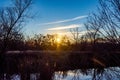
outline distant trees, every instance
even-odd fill
[[[77,45],[79,43],[80,39],[80,34],[78,26],[77,28],[70,29],[70,31],[74,40],[75,44]]]
[[[60,45],[58,46],[62,49],[60,50],[64,49],[68,49],[68,47],[70,44],[69,38],[65,35],[59,36],[61,35],[55,34],[46,34],[48,35],[37,34],[39,35],[35,34],[34,37],[30,38],[28,38],[25,42],[25,43],[28,47],[30,49],[45,50],[56,50],[57,49],[57,45]],[[59,41],[58,43],[58,39],[60,39]]]

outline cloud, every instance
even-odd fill
[[[46,29],[49,30],[61,30],[68,29],[72,28],[81,27],[84,25],[82,24],[71,24],[73,25],[61,26],[53,28]]]
[[[79,35],[85,35],[86,33],[95,32],[94,30],[89,30],[91,31],[83,30],[85,31],[73,32],[75,34],[79,33]]]
[[[89,16],[85,15],[83,16],[79,16],[74,18],[68,19],[57,21],[45,23],[44,23],[40,25],[45,25],[54,24],[63,23],[73,21],[81,19],[88,17]]]
[[[81,36],[85,35],[90,32],[95,32],[93,30],[89,31],[83,30],[84,31],[74,32],[69,31],[67,32],[59,32],[58,34],[62,35],[66,35],[72,37],[73,37],[73,34],[76,34],[74,35],[79,34],[79,36]]]
[[[85,35],[88,31],[80,31],[82,32],[78,31],[80,32],[63,32],[58,34],[65,35],[74,36],[71,34],[79,34],[79,36]]]

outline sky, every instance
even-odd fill
[[[77,27],[79,27],[80,31],[84,31],[84,29],[85,29],[83,24],[85,23],[87,18],[91,12],[94,12],[97,8],[98,4],[98,0],[33,0],[33,3],[30,9],[33,15],[33,18],[28,21],[30,22],[27,22],[25,27],[23,27],[23,31],[25,34],[26,35],[32,35],[37,34],[41,33],[39,34],[56,33],[65,33],[71,31],[69,30]],[[0,7],[2,7],[7,6],[10,2],[10,0],[0,0]]]

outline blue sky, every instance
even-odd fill
[[[40,33],[44,34],[49,33],[55,33],[69,31],[69,27],[70,28],[80,27],[81,30],[85,28],[84,27],[82,24],[86,21],[86,19],[91,12],[95,11],[96,7],[98,4],[98,0],[32,0],[34,1],[32,6],[31,8],[31,12],[35,15],[33,19],[30,19],[30,20],[23,29],[24,33],[27,35],[31,35]],[[7,6],[8,5],[10,0],[0,0],[0,7],[5,6]]]

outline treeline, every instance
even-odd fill
[[[61,49],[66,50],[70,47],[67,47],[70,45],[70,41],[68,37],[66,35],[62,36],[60,36],[60,40],[58,41],[59,38],[57,37],[60,35],[56,34],[51,35],[49,34],[45,35],[39,34],[37,35],[33,35],[35,36],[31,38],[29,37],[28,36],[27,40],[25,40],[25,44],[30,48],[27,49],[30,49],[35,50],[33,49],[38,50],[56,50]]]
[[[92,50],[101,51],[101,50],[104,51],[119,51],[120,47],[120,44],[118,43],[111,43],[110,41],[106,40],[103,38],[99,38],[99,37],[95,39],[95,43],[94,40],[93,41],[88,38],[84,38],[88,36],[86,35],[85,37],[85,34],[83,38],[83,36],[77,39],[79,39],[76,44],[76,40],[73,39],[72,41],[71,38],[65,35],[63,36],[61,36],[60,41],[59,43],[57,40],[57,38],[58,34],[49,35],[51,34],[44,35],[40,34],[36,35],[38,34],[34,35],[33,37],[27,37],[25,40],[23,36],[21,36],[21,38],[14,39],[12,40],[13,39],[8,40],[6,49],[7,51],[10,50],[51,50],[66,51],[92,51]],[[4,45],[3,42],[2,38],[0,41],[0,45]],[[0,46],[0,51],[2,48],[2,46]]]

